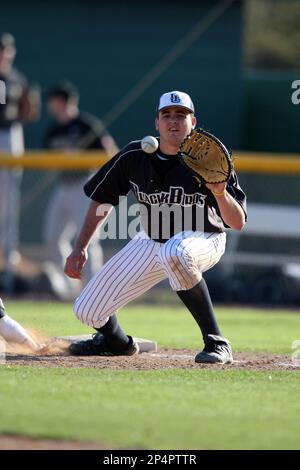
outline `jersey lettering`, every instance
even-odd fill
[[[195,205],[199,207],[204,207],[205,199],[207,196],[200,193],[188,194],[184,193],[184,188],[179,186],[171,186],[169,192],[165,192],[153,193],[147,194],[139,190],[139,186],[134,182],[130,181],[131,186],[134,194],[139,202],[146,203],[151,205],[160,204],[175,204],[180,205],[185,207]]]

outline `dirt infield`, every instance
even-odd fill
[[[76,441],[70,441],[46,439],[32,438],[19,436],[9,435],[0,435],[0,450],[105,450],[109,448],[97,443],[82,442]]]
[[[53,351],[49,353],[33,355],[27,354],[8,353],[6,357],[7,364],[14,365],[49,367],[88,368],[118,370],[138,370],[179,369],[230,369],[265,370],[300,370],[300,363],[293,363],[290,356],[286,355],[259,354],[249,353],[234,353],[234,363],[229,365],[223,365],[195,364],[194,357],[198,351],[194,350],[188,350],[166,349],[162,348],[154,353],[145,353],[129,357],[100,357],[96,356],[82,357],[76,357],[68,355],[66,351],[60,350]]]

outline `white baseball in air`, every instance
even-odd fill
[[[158,141],[155,137],[151,136],[145,136],[141,141],[141,147],[143,151],[150,154],[155,152],[158,148],[159,144],[158,145]]]

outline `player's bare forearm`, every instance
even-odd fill
[[[221,196],[215,196],[223,219],[226,224],[233,229],[238,230],[242,230],[245,224],[245,215],[243,210],[240,205],[229,193],[225,191],[225,194]]]
[[[80,279],[82,270],[88,258],[87,248],[96,230],[106,218],[111,209],[108,205],[101,205],[94,201],[92,201],[87,212],[83,225],[72,252],[68,257],[66,261],[64,271],[67,276],[76,279]]]
[[[227,192],[226,187],[226,182],[222,183],[212,184],[205,184],[214,196],[217,202],[222,218],[227,225],[233,229],[238,230],[242,230],[245,224],[245,215],[243,210],[239,203]]]
[[[106,218],[110,210],[105,206],[105,211],[99,211],[100,205],[97,201],[92,201],[87,212],[84,222],[78,237],[76,241],[74,249],[81,250],[87,248],[91,240],[97,229]]]

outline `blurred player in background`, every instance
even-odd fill
[[[109,134],[100,120],[90,114],[79,111],[79,93],[76,87],[70,82],[60,82],[47,93],[47,109],[56,122],[47,132],[44,143],[45,148],[55,150],[62,150],[70,152],[81,150],[104,150],[111,156],[117,153],[118,149],[113,139]],[[49,259],[52,263],[52,269],[55,265],[56,275],[62,274],[65,258],[72,248],[72,244],[74,237],[82,223],[88,204],[86,199],[82,193],[82,186],[89,176],[89,171],[61,171],[57,179],[57,184],[50,200],[45,219],[44,235],[49,254]],[[90,254],[85,275],[88,279],[96,273],[103,261],[103,254],[99,240],[95,237],[90,246]],[[71,291],[66,292],[66,297],[73,297],[73,286],[69,284],[64,286]],[[60,276],[60,289],[62,282],[67,283],[66,276]]]
[[[0,36],[0,80],[4,81],[6,92],[5,103],[0,105],[0,151],[12,154],[17,157],[21,155],[24,151],[24,143],[22,123],[34,120],[38,118],[40,113],[40,99],[39,90],[35,87],[29,86],[25,77],[12,66],[16,55],[16,50],[15,39],[11,34],[5,33]],[[6,286],[7,290],[11,290],[11,272],[18,253],[19,196],[21,177],[21,171],[18,169],[4,169],[0,168],[0,249],[4,258],[4,266],[7,272]]]
[[[14,343],[21,344],[33,350],[37,350],[39,346],[31,337],[27,332],[19,323],[14,320],[6,313],[4,305],[0,297],[0,336],[8,343]]]

